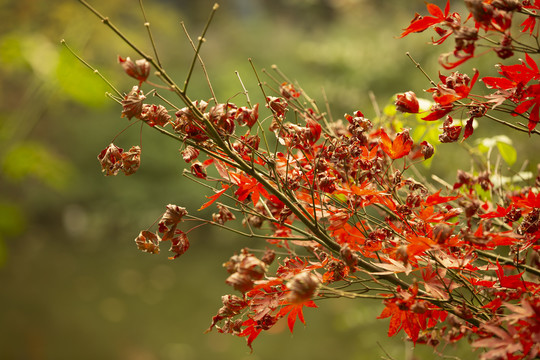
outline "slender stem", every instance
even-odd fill
[[[387,299],[389,298],[381,295],[376,295],[362,294],[346,291],[341,290],[323,285],[320,285],[320,288],[325,291],[331,294],[338,295],[336,296],[352,299],[358,298],[373,299],[377,299],[382,300]]]
[[[186,78],[182,92],[185,93],[187,90],[188,85],[194,69],[195,64],[198,58],[201,47],[205,40],[205,36],[211,22],[216,12],[219,7],[219,4],[215,3],[205,26],[202,32],[200,37],[198,38],[198,42],[192,62]]]
[[[179,136],[172,133],[158,126],[154,126],[153,128],[158,131],[167,136],[173,139],[192,146],[207,154],[209,156],[225,163],[236,168],[237,164],[235,162],[225,157],[218,153],[212,151],[204,147],[192,140],[188,139],[184,139]]]
[[[69,47],[64,39],[61,39],[61,44],[74,56],[83,64],[90,69],[97,75],[121,98],[123,98],[123,96],[120,91],[115,88],[101,73],[78,55]]]
[[[244,237],[255,239],[263,239],[265,240],[270,239],[274,240],[301,241],[311,241],[315,240],[311,237],[286,237],[270,236],[260,234],[256,234],[252,232],[251,233],[247,233],[240,230],[229,227],[222,224],[197,217],[190,215],[188,215],[189,218],[195,220],[215,226]]]
[[[484,117],[488,118],[494,121],[498,122],[515,130],[522,132],[540,134],[540,132],[536,129],[531,130],[533,131],[529,131],[529,129],[525,127],[525,128],[515,125],[487,114],[485,114]]]
[[[513,265],[517,267],[515,268],[521,268],[525,270],[527,272],[533,274],[537,276],[540,276],[540,270],[524,264],[516,264],[512,259],[501,256],[500,255],[480,250],[475,250],[478,254],[486,258],[497,261],[504,264]]]
[[[155,61],[148,55],[142,51],[127,38],[115,25],[110,22],[109,18],[104,16],[93,7],[89,3],[84,0],[78,0],[82,4],[98,17],[102,22],[104,24],[110,28],[114,32],[130,47],[140,55],[148,61],[153,62]],[[161,67],[156,62],[157,67]]]
[[[214,91],[205,65],[199,53],[199,49],[197,48],[196,47],[189,34],[186,27],[185,26],[184,22],[181,22],[181,25],[185,34],[196,53],[195,55],[199,62],[201,66],[214,101],[218,104],[218,101]],[[186,83],[184,88],[184,92],[186,91],[187,83]],[[186,80],[186,82],[189,81],[189,77]],[[189,76],[192,74],[190,72]]]
[[[161,64],[153,37],[150,27],[150,22],[148,22],[147,18],[146,13],[143,6],[143,0],[139,0],[139,2],[142,14],[145,22],[144,25],[146,27],[148,34],[153,50],[156,60],[159,66],[161,67]]]
[[[409,52],[406,52],[406,55],[415,65],[429,81],[432,86],[436,86],[436,84],[430,77],[416,60],[413,59]]]

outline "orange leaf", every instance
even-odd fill
[[[428,198],[424,201],[425,206],[431,206],[452,201],[457,199],[461,197],[462,196],[440,196],[441,189],[439,191],[427,197]]]
[[[381,147],[384,152],[391,158],[395,160],[408,155],[411,150],[413,145],[413,141],[409,134],[409,129],[406,129],[401,132],[397,134],[396,138],[392,141],[387,134],[384,129],[381,129],[379,134],[381,141]]]
[[[289,329],[291,333],[293,333],[294,325],[297,317],[304,325],[305,323],[303,312],[303,308],[304,306],[316,308],[318,306],[311,300],[298,304],[293,304],[287,305],[281,308],[277,316],[279,318],[283,317],[288,314],[287,320]]]
[[[199,211],[204,209],[206,208],[216,201],[230,186],[231,185],[222,184],[222,187],[223,189],[219,191],[215,194],[211,196],[207,196],[208,200],[209,198],[210,200],[204,204],[198,209]]]

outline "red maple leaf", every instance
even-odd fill
[[[303,313],[303,307],[305,306],[315,308],[318,306],[311,299],[309,301],[297,304],[288,304],[282,307],[278,313],[276,318],[281,318],[288,314],[287,319],[288,326],[291,333],[293,333],[295,323],[297,318],[305,325],[305,321]]]
[[[253,350],[252,344],[255,339],[256,339],[263,329],[259,326],[258,325],[256,321],[252,319],[248,319],[241,325],[247,327],[237,336],[242,337],[246,336],[248,337],[247,342],[247,344],[250,348],[252,352]]]
[[[395,160],[408,155],[411,150],[413,145],[413,141],[409,134],[409,129],[406,129],[401,132],[397,134],[396,138],[392,141],[389,137],[385,130],[381,128],[379,132],[380,137],[381,141],[381,148],[390,158]]]
[[[497,260],[497,269],[496,271],[501,287],[513,289],[524,289],[524,282],[522,279],[523,272],[518,274],[506,276],[502,267]]]
[[[448,0],[445,9],[444,14],[441,9],[437,5],[429,3],[426,4],[428,12],[434,16],[421,16],[417,14],[410,24],[403,32],[400,37],[401,38],[411,33],[416,33],[424,31],[430,27],[440,23],[445,22],[449,14],[449,10],[450,4],[449,0]]]
[[[526,33],[528,29],[531,36],[532,35],[535,27],[536,25],[536,18],[533,16],[529,16],[520,26],[524,28],[520,31]]]
[[[540,193],[536,196],[532,190],[531,189],[527,195],[513,196],[511,198],[514,207],[519,208],[530,210],[531,210],[535,208],[540,208]]]
[[[530,132],[535,128],[540,120],[540,84],[528,84],[532,80],[540,81],[540,72],[537,63],[527,54],[525,54],[525,63],[511,65],[505,66],[501,64],[499,74],[504,77],[484,77],[482,80],[488,88],[497,89],[503,93],[505,99],[508,99],[517,104],[512,114],[516,116],[529,111],[529,119],[528,128]]]
[[[530,132],[535,128],[540,120],[540,84],[536,84],[534,85],[530,85],[526,90],[523,97],[528,99],[518,105],[514,110],[512,114],[514,116],[525,113],[530,107],[529,116],[528,128]]]
[[[389,337],[393,336],[403,329],[415,344],[418,339],[420,330],[425,328],[427,316],[423,314],[416,313],[410,310],[410,307],[416,302],[415,297],[417,289],[413,289],[413,294],[398,289],[398,296],[401,298],[396,298],[385,300],[384,302],[386,306],[377,318],[380,319],[390,317],[390,321],[388,335]]]
[[[251,194],[251,199],[254,205],[257,204],[261,195],[268,199],[270,195],[268,193],[262,184],[261,184],[255,179],[240,173],[229,173],[233,181],[238,187],[235,193],[239,201],[245,201]]]
[[[276,275],[281,279],[288,279],[301,272],[307,270],[313,270],[322,268],[322,264],[318,262],[316,263],[312,263],[297,256],[293,258],[286,258],[283,263],[283,265],[280,265],[276,271]]]
[[[211,196],[207,196],[208,199],[210,199],[209,201],[202,205],[199,209],[199,211],[204,209],[206,208],[216,201],[230,186],[231,185],[222,184],[222,190],[215,192],[217,193]]]
[[[455,200],[461,197],[462,196],[440,196],[441,189],[439,191],[431,195],[425,200],[424,205],[427,206],[431,206],[440,204]]]
[[[426,237],[413,235],[406,239],[410,242],[407,248],[407,255],[409,260],[413,260],[417,256],[423,254],[427,250],[432,248],[436,243],[431,239]]]
[[[463,99],[468,97],[471,90],[474,86],[479,76],[478,70],[476,70],[471,81],[466,74],[462,74],[458,72],[454,72],[447,76],[439,74],[440,82],[437,87],[426,90],[428,92],[434,93],[433,97],[434,101],[444,107],[458,100]]]
[[[512,204],[506,208],[503,207],[499,205],[497,205],[497,209],[494,211],[479,215],[480,217],[485,219],[498,218],[504,218],[513,208]]]
[[[430,108],[431,113],[421,119],[427,121],[433,121],[441,119],[452,111],[454,106],[453,104],[450,104],[442,106],[440,104],[436,104]]]

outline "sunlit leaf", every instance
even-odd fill
[[[8,179],[14,182],[18,182],[30,177],[36,178],[48,185],[54,188],[60,189],[66,187],[72,175],[73,171],[72,165],[63,159],[53,153],[45,146],[36,142],[24,142],[18,144],[9,150],[2,159],[1,167],[4,174]]]
[[[68,97],[77,102],[86,106],[95,107],[100,107],[111,103],[109,99],[105,96],[105,92],[110,90],[104,82],[94,73],[76,60],[71,53],[64,49],[59,53],[58,64],[56,71],[57,78],[59,87]]]
[[[503,142],[498,141],[496,145],[502,157],[508,165],[512,165],[516,162],[517,158],[517,152],[515,148],[511,145]]]

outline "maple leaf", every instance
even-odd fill
[[[508,327],[508,332],[497,326],[485,324],[480,328],[488,334],[488,337],[476,340],[470,345],[473,347],[483,347],[491,349],[482,356],[483,359],[511,359],[507,355],[523,350],[522,344],[518,342],[519,336],[514,327]]]
[[[419,333],[421,329],[425,328],[425,323],[426,317],[409,310],[416,300],[410,294],[406,293],[410,298],[406,301],[397,298],[385,300],[384,302],[386,306],[377,318],[380,319],[390,317],[390,321],[388,335],[389,337],[393,336],[403,329],[413,342],[414,344],[418,339]],[[403,291],[399,290],[401,294]]]
[[[525,113],[530,107],[529,116],[528,128],[531,132],[537,125],[540,120],[540,84],[535,85],[530,85],[524,93],[524,97],[529,99],[522,102],[515,108],[512,114],[514,116]]]
[[[461,285],[455,282],[450,279],[446,278],[447,269],[439,267],[434,272],[432,266],[427,266],[423,272],[422,270],[422,277],[424,281],[424,286],[427,293],[432,295],[436,298],[447,300],[449,299],[451,291]]]
[[[164,233],[163,241],[166,241],[174,235],[176,228],[179,222],[183,220],[181,219],[188,214],[187,209],[176,205],[171,204],[167,205],[166,210],[158,224],[159,230],[160,233]]]
[[[264,187],[255,179],[251,177],[244,175],[240,173],[230,173],[232,180],[238,187],[235,193],[239,201],[245,201],[251,194],[251,200],[255,206],[258,202],[261,195],[268,199],[270,196]]]
[[[250,309],[253,311],[254,315],[252,318],[255,320],[259,320],[276,310],[280,304],[280,300],[284,295],[282,292],[278,293],[272,288],[268,291],[264,291],[261,289],[255,290],[251,290],[248,295],[253,298],[249,302]]]
[[[426,237],[413,235],[406,239],[410,242],[407,246],[407,254],[410,259],[414,259],[417,255],[421,255],[427,250],[431,248],[437,244],[431,239]]]
[[[376,272],[372,272],[369,274],[376,275],[387,275],[392,274],[405,273],[405,275],[409,275],[412,270],[410,263],[404,264],[400,261],[395,260],[390,258],[384,259],[391,263],[371,263],[374,265],[381,268],[387,271]]]
[[[485,219],[498,218],[503,218],[513,209],[513,205],[508,206],[508,208],[505,208],[499,205],[497,205],[497,209],[494,211],[479,215],[480,217]]]
[[[386,193],[377,190],[376,189],[373,185],[373,183],[367,180],[366,179],[363,183],[358,186],[354,184],[350,186],[350,189],[355,195],[360,196],[383,195]]]
[[[532,35],[535,27],[536,25],[536,18],[533,16],[529,16],[520,26],[524,28],[520,31],[524,33],[528,31],[526,30],[529,30],[529,34]]]
[[[497,260],[497,268],[496,272],[499,279],[500,285],[501,287],[513,289],[524,289],[524,281],[522,280],[522,276],[524,272],[518,274],[506,276],[502,267]]]
[[[521,321],[525,321],[529,318],[532,319],[536,318],[538,322],[537,314],[531,303],[533,300],[526,298],[522,298],[520,302],[521,306],[516,305],[509,303],[504,303],[505,307],[509,309],[513,313],[503,318],[511,324]],[[537,301],[538,304],[538,298]]]
[[[448,114],[453,110],[453,104],[449,104],[443,106],[439,104],[436,104],[430,108],[431,113],[421,119],[427,121],[433,121],[438,120],[442,118]]]
[[[276,271],[276,275],[283,279],[289,279],[298,274],[304,271],[309,270],[321,269],[323,265],[320,263],[311,263],[297,256],[293,258],[286,258],[283,263],[283,265],[280,265]]]
[[[297,304],[290,304],[283,306],[277,314],[277,318],[281,318],[288,314],[287,319],[288,326],[291,333],[293,333],[295,323],[297,318],[305,325],[305,321],[303,311],[304,306],[315,308],[318,306],[311,300]]]
[[[474,121],[474,117],[471,117],[466,123],[465,127],[464,128],[464,132],[462,141],[463,141],[473,134],[474,129],[473,125]]]
[[[425,206],[431,206],[452,201],[460,198],[462,196],[440,196],[441,189],[435,193],[427,197],[427,198],[424,203]]]
[[[351,249],[356,251],[360,250],[364,250],[364,246],[366,239],[364,233],[360,230],[362,225],[359,223],[354,226],[346,222],[343,227],[335,230],[331,232],[332,237],[335,239],[338,244],[343,245],[347,244]],[[372,242],[378,246],[374,251],[379,250],[382,245],[382,242]]]
[[[172,260],[173,260],[184,254],[189,248],[190,244],[186,234],[180,230],[177,229],[175,232],[176,236],[170,239],[171,241],[171,247],[169,251],[173,252],[175,254],[167,259]]]
[[[230,186],[231,185],[223,184],[222,185],[222,190],[215,192],[217,193],[211,196],[207,196],[208,200],[209,198],[210,200],[204,204],[198,209],[199,211],[204,209],[206,208],[216,201]]]
[[[252,343],[258,336],[262,331],[262,328],[257,326],[257,322],[256,321],[252,319],[248,319],[241,325],[247,327],[237,336],[242,337],[247,336],[247,344],[251,350],[252,352],[253,350]]]
[[[123,149],[112,143],[99,153],[98,158],[101,165],[102,169],[106,176],[116,176],[122,168],[122,157]]]
[[[421,16],[417,14],[410,24],[403,32],[400,36],[401,39],[411,33],[416,33],[424,31],[432,26],[446,21],[449,13],[449,8],[450,2],[448,0],[445,9],[444,14],[441,9],[437,5],[429,3],[425,4],[429,13],[434,16]]]
[[[447,106],[458,100],[463,99],[468,97],[479,76],[479,71],[475,69],[475,73],[471,81],[468,75],[457,72],[452,72],[448,77],[439,73],[439,79],[442,81],[436,86],[425,91],[432,93],[434,101],[442,107]]]
[[[351,214],[345,211],[338,211],[330,216],[329,218],[330,226],[326,229],[330,231],[338,229],[344,226],[348,221],[351,216]]]
[[[537,208],[540,208],[540,193],[537,195],[530,189],[526,196],[524,194],[519,196],[512,196],[511,198],[513,205],[517,208],[521,208],[525,209],[530,210]]]
[[[484,77],[482,80],[487,87],[497,89],[502,93],[504,98],[518,104],[512,113],[513,116],[521,115],[529,110],[529,119],[528,128],[530,132],[535,128],[540,120],[540,84],[526,85],[533,80],[540,80],[540,73],[539,68],[535,61],[527,54],[525,54],[525,61],[524,63],[505,66],[501,64],[499,74],[504,77]],[[495,97],[493,101],[496,105],[500,105],[501,101]]]
[[[438,223],[447,219],[447,216],[452,217],[456,215],[452,213],[451,212],[449,216],[448,213],[439,212],[435,212],[433,206],[428,206],[424,208],[423,208],[417,213],[417,217],[422,220],[427,222]]]
[[[384,129],[381,128],[379,132],[380,137],[381,141],[381,149],[392,159],[398,159],[408,155],[411,150],[413,145],[413,141],[409,134],[409,129],[406,129],[401,132],[397,134],[396,138],[392,141],[387,134]]]

